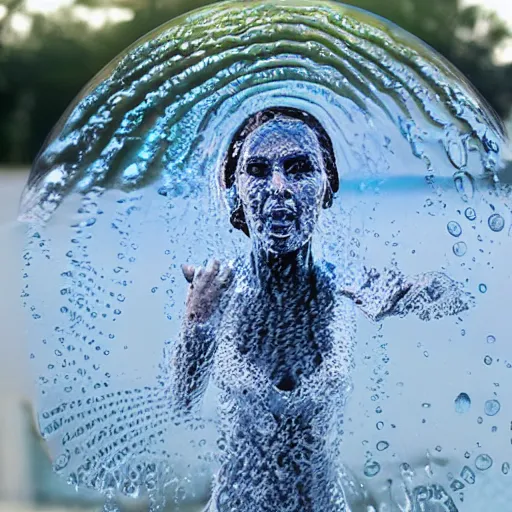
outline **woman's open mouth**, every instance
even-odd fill
[[[293,227],[296,220],[295,212],[288,208],[276,207],[271,210],[270,215],[270,230],[272,235],[276,238],[286,238],[290,236]]]

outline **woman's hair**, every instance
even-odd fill
[[[332,205],[333,195],[339,188],[339,179],[336,164],[335,156],[331,139],[321,124],[315,117],[308,113],[292,107],[271,107],[258,112],[248,117],[237,130],[232,139],[221,167],[221,176],[228,195],[228,200],[231,210],[230,221],[234,227],[241,230],[249,237],[249,233],[242,206],[235,188],[235,174],[242,147],[246,139],[250,134],[263,125],[276,119],[289,119],[302,121],[316,134],[321,150],[328,181],[328,185],[322,207],[327,208]]]

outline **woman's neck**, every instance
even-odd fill
[[[314,272],[314,265],[310,241],[298,250],[289,253],[279,254],[264,251],[257,247],[253,247],[251,254],[251,268],[260,285],[272,285],[280,287],[288,286],[292,284],[296,286],[309,282]]]

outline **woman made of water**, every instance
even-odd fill
[[[472,299],[457,282],[436,271],[407,279],[398,269],[365,269],[359,287],[341,287],[340,270],[327,261],[316,261],[310,247],[322,209],[330,207],[340,184],[332,142],[322,125],[310,114],[296,109],[279,107],[264,110],[248,118],[234,135],[221,171],[231,211],[231,224],[251,238],[251,251],[247,258],[231,264],[212,260],[205,268],[183,265],[184,278],[190,283],[181,335],[171,354],[172,387],[178,414],[187,419],[198,408],[210,377],[221,390],[220,411],[221,416],[220,465],[207,511],[212,512],[272,512],[345,511],[345,497],[340,481],[339,451],[343,405],[349,393],[356,329],[355,305],[373,321],[413,312],[425,321],[460,312],[470,307]]]

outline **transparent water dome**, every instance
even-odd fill
[[[229,426],[235,405],[224,398],[223,378],[210,378],[200,409],[186,422],[175,408],[176,382],[172,377],[173,351],[182,337],[188,286],[180,265],[204,265],[213,259],[244,270],[255,241],[232,223],[232,187],[223,170],[234,139],[247,118],[267,108],[293,109],[317,120],[331,140],[339,186],[328,207],[322,208],[310,239],[309,255],[328,269],[334,291],[363,288],[371,268],[421,281],[426,276],[444,276],[468,303],[446,315],[434,312],[388,315],[368,314],[356,299],[330,330],[344,335],[347,356],[331,374],[347,382],[332,414],[342,416],[335,430],[325,434],[336,439],[337,481],[342,491],[332,510],[371,511],[459,511],[504,510],[512,498],[510,438],[512,351],[508,344],[508,299],[512,281],[507,256],[512,249],[510,199],[510,145],[500,121],[466,79],[440,55],[395,25],[359,9],[330,1],[223,2],[170,21],[135,44],[100,73],[84,90],[60,121],[36,160],[22,198],[20,220],[27,224],[22,297],[29,315],[28,330],[34,385],[33,406],[55,470],[72,485],[97,489],[107,497],[106,510],[114,510],[118,495],[145,500],[151,510],[208,496],[211,481],[222,482]],[[223,375],[242,381],[234,356],[227,352]],[[265,404],[255,406],[250,425],[263,429]],[[244,327],[252,321],[250,307],[232,314]],[[235,279],[236,293],[247,294],[242,281]],[[284,501],[272,510],[296,510]],[[252,497],[266,493],[251,482]]]

